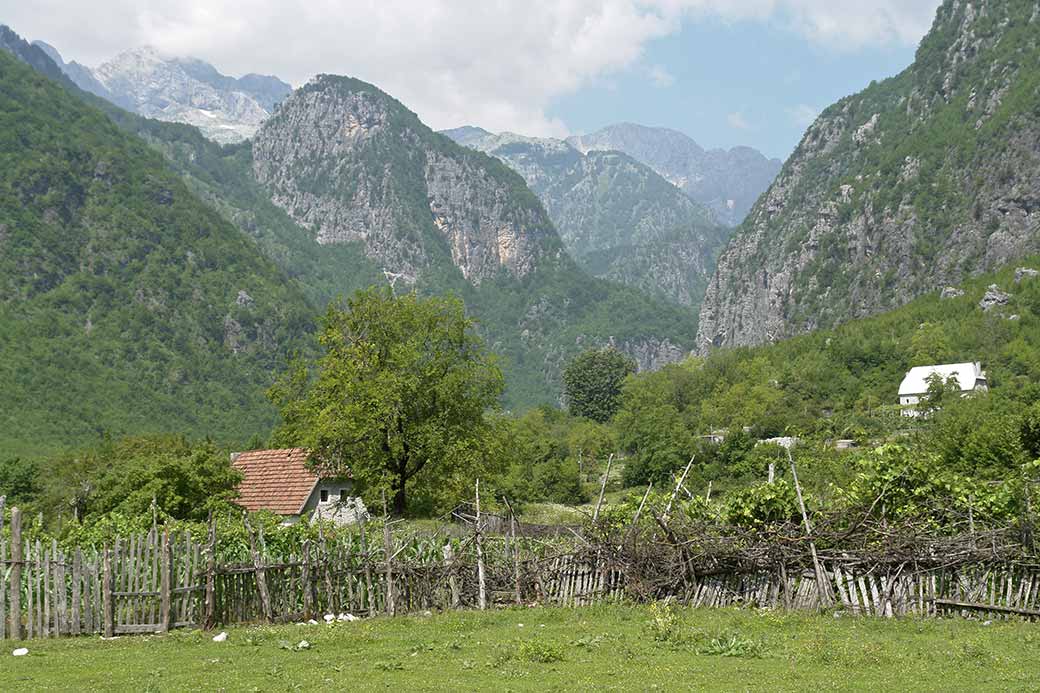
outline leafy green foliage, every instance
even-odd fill
[[[726,520],[735,525],[752,529],[760,529],[769,525],[777,525],[795,521],[798,515],[798,509],[794,488],[785,480],[780,479],[771,483],[763,483],[734,492],[729,496],[725,513]]]
[[[203,521],[210,511],[228,509],[241,475],[231,466],[228,452],[210,442],[192,443],[180,437],[159,436],[154,437],[126,438],[115,442],[107,441],[93,449],[40,464],[41,473],[37,480],[39,491],[32,499],[31,508],[41,510],[52,523],[62,517],[67,523],[77,519],[86,526],[110,523],[115,516],[142,518],[150,524],[153,510],[166,519]]]
[[[637,370],[635,361],[612,347],[595,349],[584,352],[572,360],[563,371],[564,394],[570,411],[573,415],[587,418],[601,423],[610,420],[618,409],[622,383],[626,377]]]
[[[499,476],[495,481],[499,493],[503,494],[513,503],[535,501],[575,504],[586,502],[588,498],[582,484],[579,459],[588,465],[606,450],[606,446],[600,447],[610,432],[587,428],[558,410],[542,407],[519,416],[499,419],[496,431],[496,443],[494,455]]]
[[[473,330],[473,323],[464,316],[462,303],[455,299],[420,299],[415,293],[395,297],[390,289],[373,289],[352,295],[343,308],[329,306],[319,340],[325,354],[311,366],[313,378],[305,364],[298,364],[271,393],[281,409],[284,423],[277,437],[308,448],[325,469],[354,477],[371,503],[380,491],[390,491],[395,514],[406,512],[408,488],[417,486],[427,493],[448,496],[460,483],[467,485],[486,460],[490,428],[485,413],[499,401],[503,376]]]

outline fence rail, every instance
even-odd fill
[[[519,603],[576,606],[623,599],[641,601],[670,598],[695,606],[746,605],[793,609],[840,608],[852,613],[876,616],[985,614],[987,618],[1040,618],[1040,565],[1004,560],[976,561],[944,566],[903,561],[888,563],[848,563],[833,557],[821,559],[820,572],[803,563],[721,568],[713,573],[696,574],[691,568],[681,579],[662,579],[661,572],[678,572],[673,564],[639,562],[610,542],[575,536],[550,542],[524,536],[524,526],[511,517],[502,536],[486,536],[483,525],[475,521],[470,538],[418,540],[385,524],[380,542],[361,525],[359,532],[303,543],[286,556],[268,551],[262,536],[243,519],[250,541],[249,560],[217,561],[215,522],[204,539],[159,529],[123,538],[100,550],[66,549],[24,539],[20,510],[11,508],[8,532],[3,532],[5,512],[0,498],[0,639],[42,638],[86,634],[113,635],[162,632],[175,628],[263,622],[289,622],[345,613],[365,616]]]

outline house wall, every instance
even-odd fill
[[[338,524],[352,524],[357,522],[368,515],[367,509],[360,498],[353,495],[353,485],[351,481],[322,480],[316,486],[308,500],[301,515],[311,523],[319,517],[324,520],[331,520]],[[322,500],[323,491],[327,500]]]

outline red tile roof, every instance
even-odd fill
[[[308,452],[305,448],[291,448],[287,449],[257,450],[238,453],[233,462],[233,466],[244,474],[238,489],[239,493],[236,504],[248,511],[267,510],[280,515],[296,515],[301,513],[318,480],[318,475],[307,466]]]

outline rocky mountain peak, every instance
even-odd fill
[[[366,253],[381,263],[386,274],[411,282],[436,266],[444,255],[474,286],[503,272],[518,279],[530,273],[544,259],[559,256],[561,249],[557,235],[538,200],[526,188],[521,178],[494,160],[461,147],[429,129],[403,105],[374,86],[346,77],[320,75],[285,100],[278,112],[258,132],[253,142],[254,174],[271,191],[274,201],[325,244],[363,241]]]
[[[770,341],[902,305],[917,296],[1010,261],[1040,247],[1040,149],[1036,148],[1040,127],[1035,114],[1040,110],[1040,12],[1031,0],[945,0],[908,70],[827,107],[809,129],[769,190],[760,199],[719,260],[703,304],[699,324],[700,349]]]
[[[93,69],[74,62],[65,63],[56,47],[37,40],[34,45],[44,52],[74,84],[121,107],[147,117],[195,125],[206,137],[221,143],[237,142],[250,137],[291,90],[290,86],[275,77],[249,74],[237,79],[222,74],[210,64],[195,58],[170,56],[152,46],[143,46],[124,51]]]

